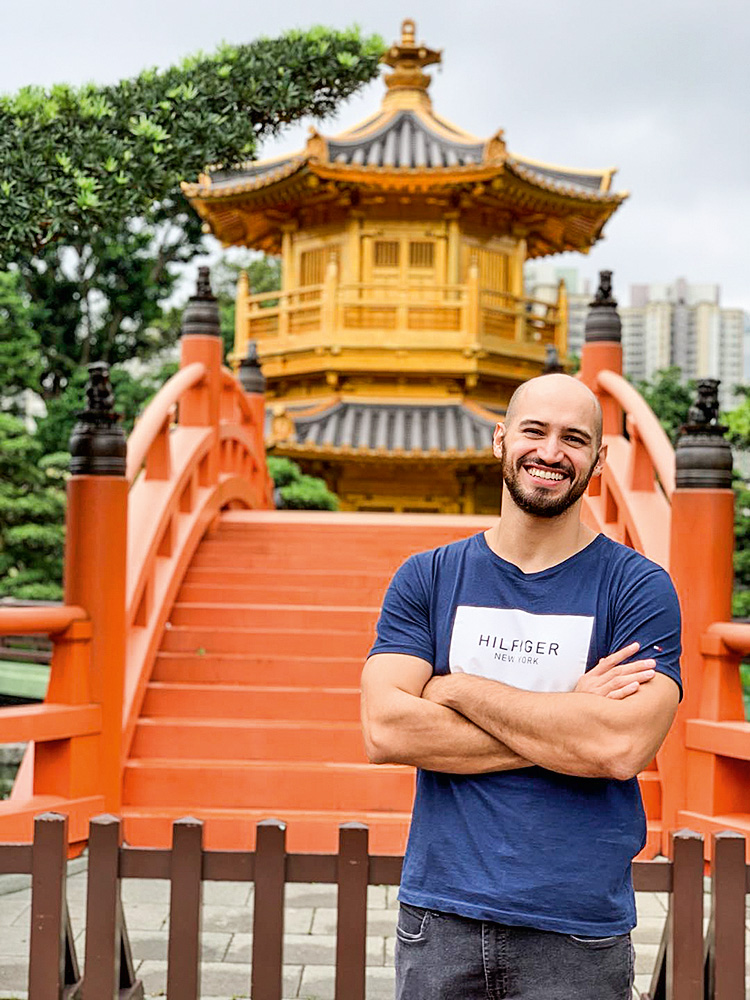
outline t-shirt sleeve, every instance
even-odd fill
[[[668,574],[658,566],[654,566],[623,587],[616,604],[613,636],[610,652],[614,652],[635,641],[639,642],[640,648],[631,660],[650,658],[656,661],[656,670],[672,678],[678,684],[681,699],[683,691],[680,670],[681,640],[681,620],[679,603],[674,586]]]
[[[377,638],[369,654],[392,652],[416,656],[434,665],[435,657],[435,645],[430,623],[430,603],[428,578],[419,556],[411,556],[396,572],[386,592],[377,626]]]

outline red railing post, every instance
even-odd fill
[[[128,484],[126,478],[126,442],[114,409],[107,365],[98,363],[89,366],[90,379],[87,389],[87,409],[80,414],[70,439],[71,477],[67,486],[67,502],[64,583],[65,604],[82,606],[89,614],[92,630],[89,686],[91,699],[102,706],[102,733],[99,754],[99,772],[106,810],[117,813],[121,805],[122,722],[126,639],[126,575]],[[67,768],[68,763],[61,754],[60,766]],[[79,774],[80,784],[86,780],[86,774]]]
[[[200,267],[196,295],[190,298],[183,317],[180,368],[195,362],[201,362],[206,368],[205,379],[201,384],[186,391],[179,403],[179,425],[184,426],[195,426],[212,428],[214,433],[211,447],[201,468],[199,485],[206,486],[217,483],[219,475],[219,427],[222,384],[222,342],[217,301],[211,292],[208,267]]]
[[[580,376],[582,380],[599,398],[602,408],[604,433],[610,435],[620,435],[623,429],[621,408],[613,398],[599,389],[597,379],[598,373],[606,369],[622,375],[621,323],[617,309],[617,303],[612,294],[611,271],[601,271],[600,284],[586,319],[585,338],[582,350]]]
[[[702,380],[699,384],[699,396],[691,411],[676,448],[676,486],[671,505],[670,573],[680,599],[682,618],[682,669],[684,697],[674,724],[658,756],[662,776],[664,833],[686,822],[698,822],[694,816],[681,816],[681,812],[704,812],[690,801],[692,787],[704,798],[707,783],[714,787],[719,778],[715,773],[720,764],[714,755],[685,749],[687,720],[700,714],[703,674],[701,637],[712,622],[730,620],[733,579],[734,495],[732,489],[732,453],[718,423],[718,381]]]

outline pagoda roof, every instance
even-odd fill
[[[547,164],[507,152],[500,132],[486,141],[470,135],[424,108],[381,109],[377,115],[347,132],[328,138],[314,131],[306,149],[298,153],[263,161],[248,162],[230,170],[219,169],[207,173],[198,185],[184,185],[188,197],[223,198],[256,190],[286,178],[310,165],[327,166],[343,180],[350,177],[350,168],[372,173],[374,179],[383,172],[427,172],[444,181],[443,173],[459,170],[458,181],[465,180],[461,175],[480,167],[501,167],[534,184],[565,194],[597,200],[620,201],[625,195],[610,192],[614,169],[588,171]]]
[[[295,435],[293,439],[278,442],[279,447],[309,454],[374,455],[413,458],[432,456],[456,457],[463,454],[492,456],[492,433],[496,423],[502,416],[470,402],[427,404],[384,402],[339,401],[306,414],[296,414],[291,408],[284,411],[294,424]],[[266,418],[266,433],[272,436],[273,416],[269,408]]]
[[[475,205],[492,216],[498,213],[540,230],[529,235],[528,256],[575,249],[585,251],[597,240],[606,221],[628,194],[611,190],[615,169],[585,170],[545,163],[508,151],[502,130],[485,139],[472,135],[435,113],[428,93],[429,77],[421,69],[440,60],[441,54],[415,42],[414,22],[404,21],[401,43],[391,47],[382,59],[395,70],[385,79],[387,90],[380,109],[349,130],[328,137],[313,129],[303,151],[267,160],[249,161],[230,168],[209,166],[196,183],[183,183],[182,190],[217,237],[226,244],[242,243],[272,252],[280,252],[280,226],[305,204],[345,197],[349,203],[387,191],[402,195],[418,193],[438,195],[462,206]]]

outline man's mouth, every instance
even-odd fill
[[[533,478],[541,481],[554,482],[558,482],[568,478],[568,475],[562,471],[550,469],[534,465],[525,465],[524,470]]]

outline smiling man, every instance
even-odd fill
[[[667,573],[641,555],[594,532],[580,521],[582,496],[591,477],[600,475],[606,455],[598,400],[580,381],[557,373],[528,381],[515,392],[493,439],[503,476],[502,517],[486,533],[410,558],[397,572],[385,597],[376,640],[363,673],[363,728],[370,761],[414,764],[419,770],[412,823],[402,878],[396,952],[397,1000],[626,1000],[632,988],[633,956],[629,933],[636,921],[629,863],[645,843],[645,821],[636,774],[650,762],[668,731],[680,697],[679,605]]]

